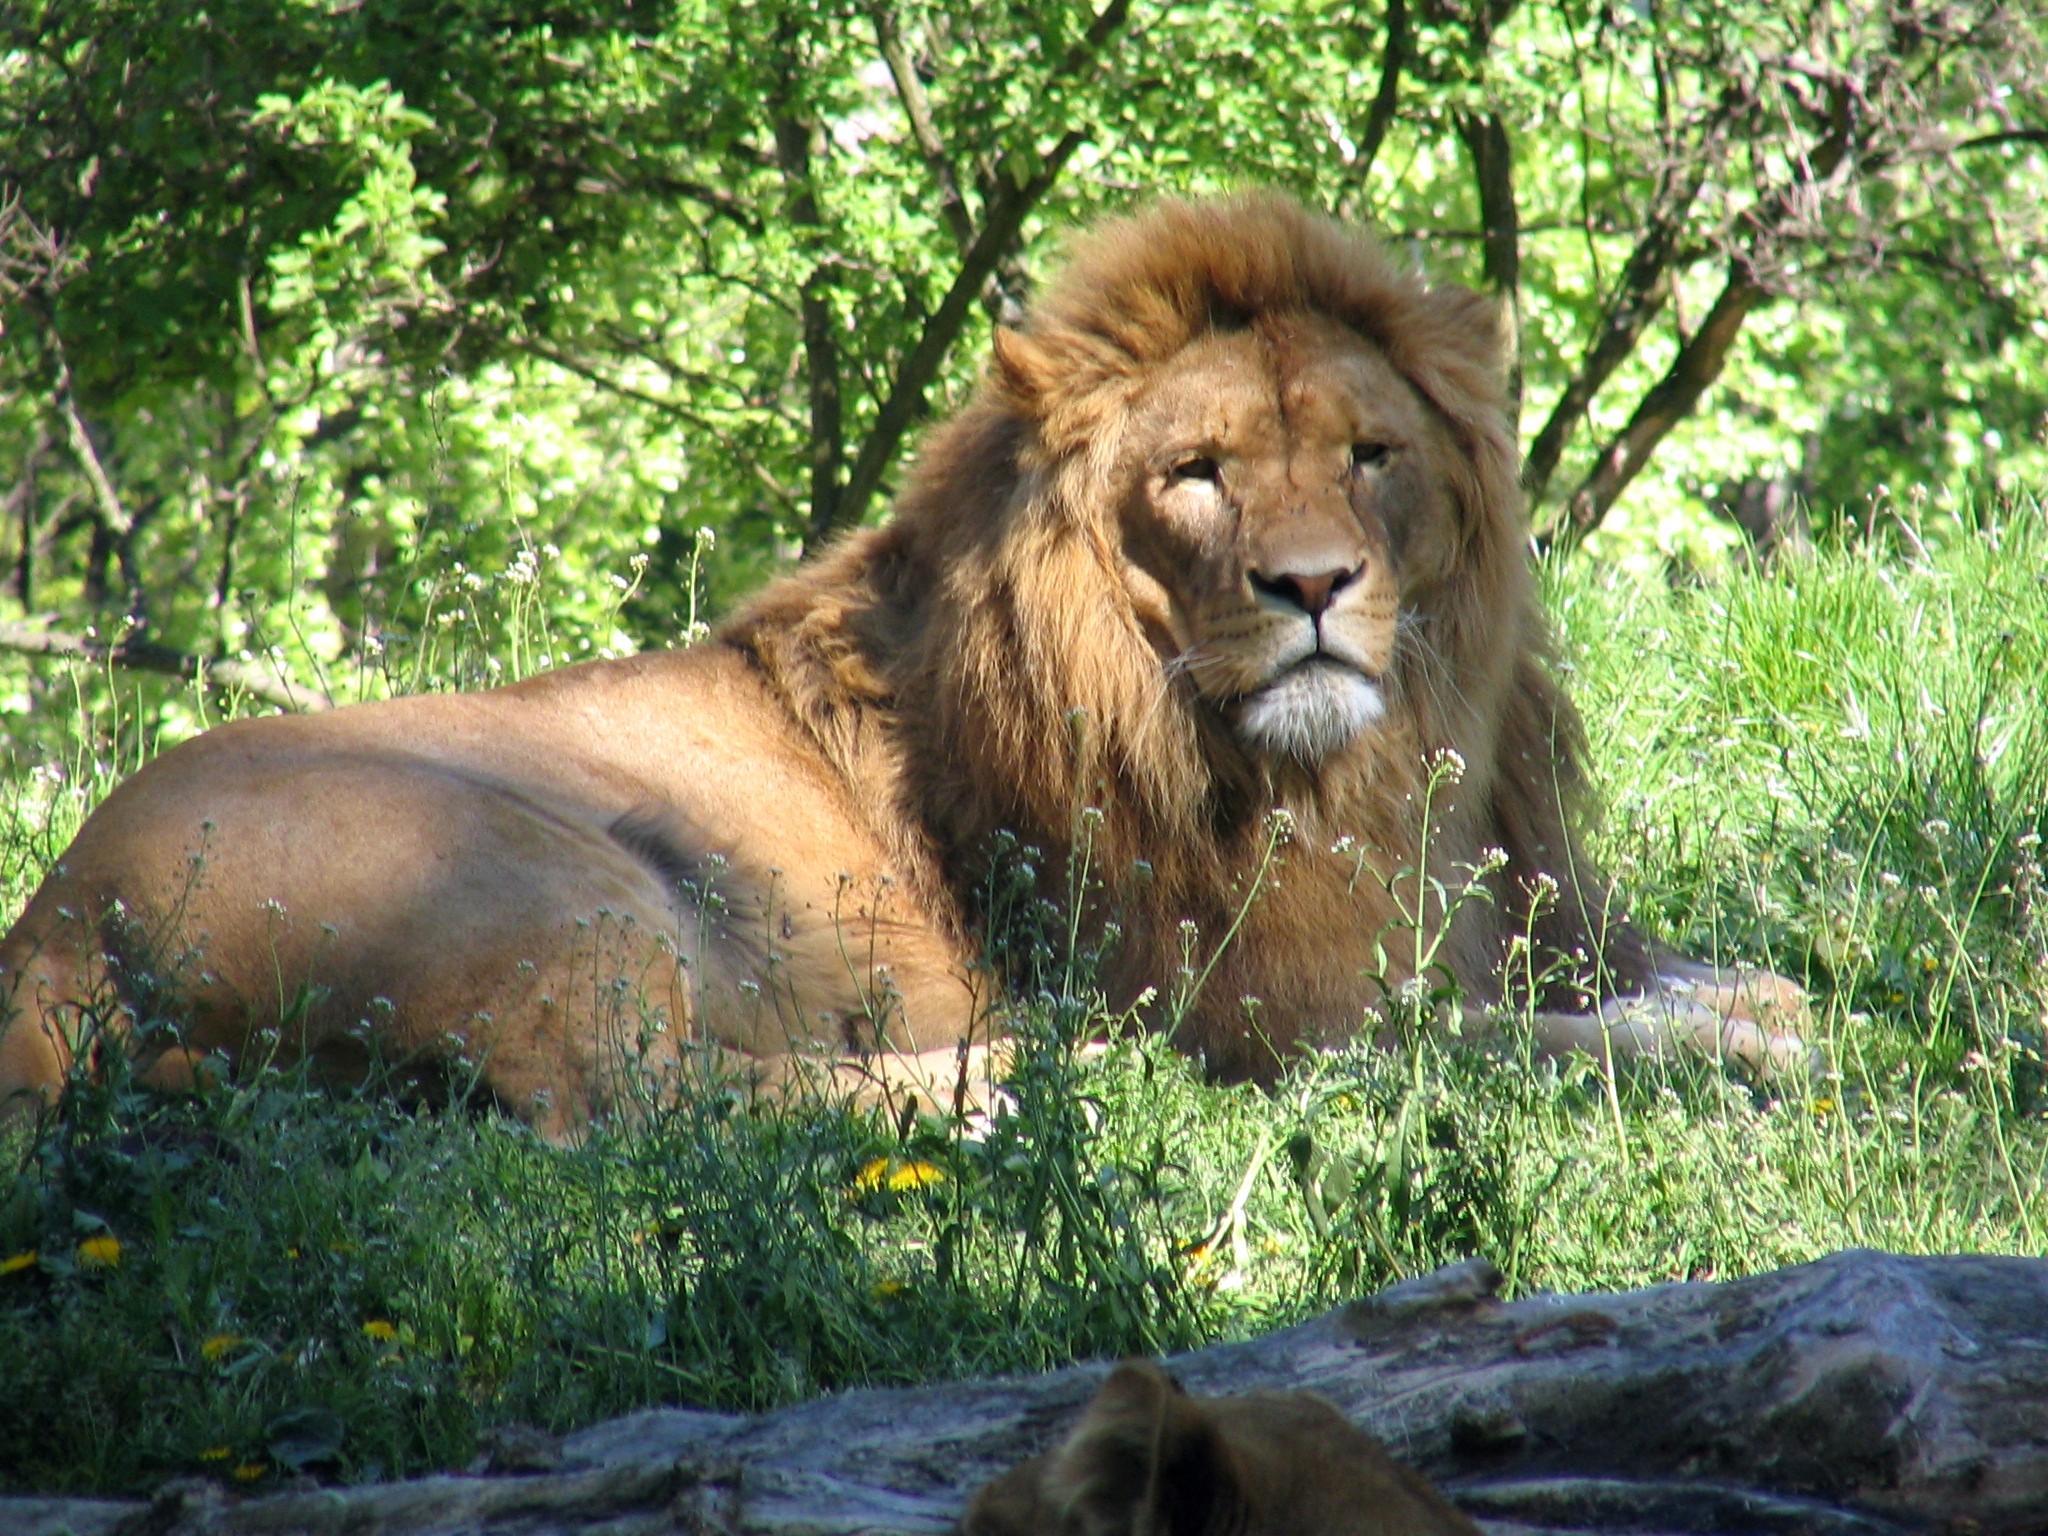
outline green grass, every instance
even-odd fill
[[[1769,1094],[1697,1066],[1644,1070],[1610,1086],[1587,1063],[1495,1063],[1426,1038],[1390,1054],[1362,1048],[1308,1062],[1274,1093],[1208,1087],[1157,1041],[1123,1040],[1095,1060],[1073,1048],[1103,1023],[1087,998],[1047,987],[1026,1014],[1016,1113],[985,1134],[828,1107],[774,1111],[713,1090],[641,1125],[561,1151],[500,1120],[400,1112],[380,1097],[319,1095],[285,1073],[163,1102],[111,1080],[69,1100],[0,1195],[0,1261],[35,1253],[0,1278],[0,1488],[128,1490],[197,1470],[260,1487],[296,1467],[350,1479],[462,1464],[488,1424],[514,1419],[561,1428],[655,1401],[754,1409],[841,1387],[1050,1366],[1082,1355],[1165,1350],[1270,1328],[1398,1276],[1485,1251],[1526,1291],[1735,1276],[1859,1243],[1904,1250],[2040,1251],[2048,1237],[2043,1029],[2048,1026],[2048,906],[2040,869],[2048,787],[2048,524],[2030,506],[1921,550],[1855,550],[1673,590],[1569,568],[1550,583],[1609,809],[1599,841],[1645,923],[1700,955],[1768,963],[1809,983],[1831,1077]],[[0,908],[11,915],[93,798],[152,745],[153,695],[120,681],[50,730],[64,775],[18,761],[0,804]],[[92,1267],[90,1238],[118,1240],[119,1265]]]

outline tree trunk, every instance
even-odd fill
[[[1518,437],[1523,394],[1522,319],[1519,286],[1519,218],[1513,178],[1512,148],[1503,119],[1496,112],[1482,114],[1460,113],[1456,122],[1472,165],[1483,233],[1483,272],[1487,289],[1501,300],[1507,369],[1507,401],[1510,431]]]
[[[1469,1260],[1259,1341],[1211,1348],[1170,1362],[1181,1382],[1198,1394],[1306,1386],[1326,1395],[1499,1536],[1599,1532],[1686,1536],[1739,1531],[1843,1536],[1930,1531],[2012,1536],[2048,1530],[2048,1260],[1976,1257],[1911,1258],[1856,1250],[1749,1280],[1668,1285],[1631,1293],[1497,1300],[1491,1266]],[[1107,1369],[1096,1363],[1020,1380],[857,1392],[750,1418],[661,1408],[562,1439],[512,1432],[474,1472],[373,1487],[313,1489],[242,1500],[199,1480],[168,1485],[153,1502],[0,1499],[0,1531],[37,1536],[480,1536],[484,1533],[759,1533],[763,1536],[941,1536],[974,1488],[1062,1435]]]

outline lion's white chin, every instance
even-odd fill
[[[1265,752],[1314,763],[1348,745],[1386,713],[1381,685],[1350,667],[1318,658],[1299,664],[1242,702],[1237,727],[1246,741]]]

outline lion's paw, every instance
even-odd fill
[[[1798,984],[1771,971],[1745,967],[1722,968],[1668,956],[1658,966],[1659,992],[1652,1005],[1668,1013],[1672,1034],[1684,1036],[1707,1053],[1737,1063],[1765,1079],[1801,1074],[1816,1075],[1826,1069],[1825,1057],[1800,1032],[1812,1021],[1808,995]]]

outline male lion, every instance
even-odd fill
[[[1478,1528],[1417,1474],[1391,1459],[1380,1445],[1347,1421],[1329,1402],[1309,1392],[1257,1393],[1225,1398],[1191,1399],[1157,1367],[1135,1360],[1115,1368],[1063,1445],[1010,1471],[977,1493],[961,1525],[962,1536],[1200,1536],[1211,1531],[1244,1536],[1478,1536]]]
[[[302,1053],[337,1078],[361,1073],[369,1043],[423,1078],[466,1060],[497,1099],[560,1135],[693,1047],[736,1053],[772,1077],[808,1056],[943,1057],[984,1021],[977,894],[1001,832],[1034,849],[1046,891],[1077,889],[1123,933],[1103,980],[1116,1007],[1141,1001],[1220,1076],[1271,1079],[1298,1046],[1352,1035],[1418,970],[1456,983],[1470,1007],[1531,1001],[1542,1048],[1654,1055],[1677,1042],[1767,1068],[1803,1053],[1768,1017],[1794,993],[1774,978],[1727,978],[1657,953],[1619,917],[1573,830],[1582,781],[1578,724],[1551,676],[1525,552],[1494,309],[1463,288],[1425,286],[1362,236],[1272,194],[1166,203],[1087,236],[1023,330],[998,332],[990,373],[962,412],[930,435],[890,523],[853,535],[767,590],[699,647],[574,667],[480,695],[423,697],[221,726],[149,764],[97,809],[0,947],[0,1095],[46,1100],[68,1071],[85,1020],[135,1036],[145,1071],[174,1082],[205,1054]]]

